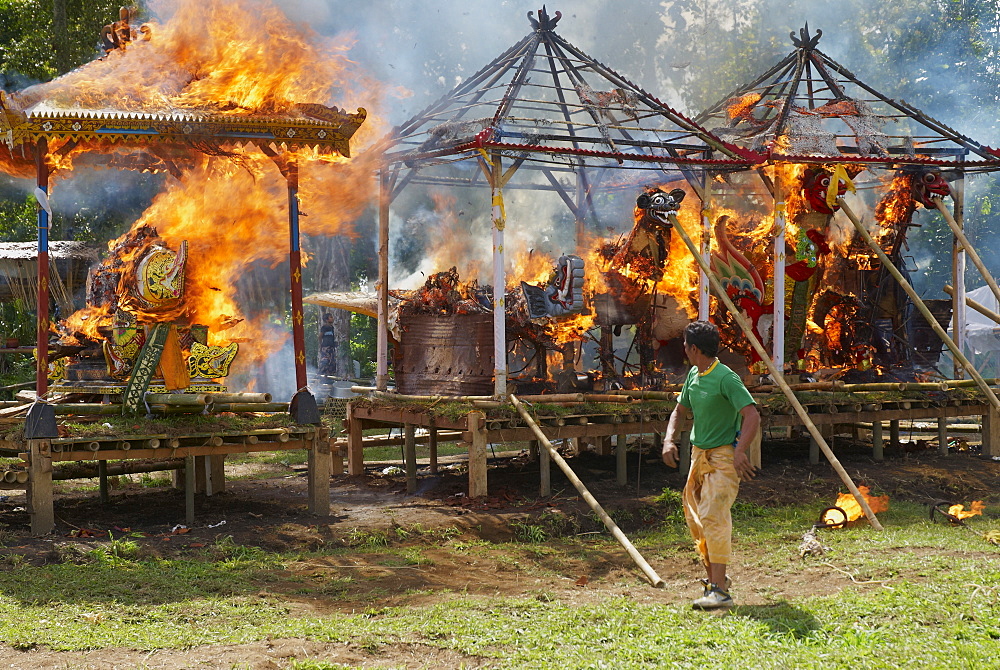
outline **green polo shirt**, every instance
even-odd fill
[[[717,362],[705,375],[700,374],[697,367],[692,367],[683,386],[678,402],[692,411],[694,418],[690,442],[697,447],[707,449],[735,443],[742,423],[741,409],[754,403],[753,398],[736,373],[721,362]]]

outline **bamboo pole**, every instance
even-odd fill
[[[978,383],[974,380],[946,380],[944,383],[950,388],[963,388],[975,386]],[[1000,384],[1000,379],[996,378],[992,378],[983,380],[992,386]]]
[[[269,393],[248,393],[205,393],[207,402],[218,403],[268,403],[272,402],[272,395]]]
[[[179,407],[182,406],[198,406],[203,408],[208,403],[206,394],[168,393],[147,393],[144,398],[146,402],[150,404],[160,404]]]
[[[861,222],[849,207],[843,197],[838,197],[838,202],[845,213],[872,250],[876,252],[885,267],[907,294],[935,332],[950,349],[954,357],[976,382],[988,399],[994,410],[1000,411],[1000,401],[986,382],[961,351],[954,341],[943,329],[912,287],[893,264],[884,252],[872,238]]]
[[[961,228],[953,216],[947,209],[942,198],[934,197],[933,202],[970,258],[997,299],[999,305],[1000,303],[1000,287],[993,276],[989,271]],[[968,305],[968,299],[966,296],[966,302]]]
[[[209,406],[211,412],[288,412],[289,403],[285,402],[271,402],[267,403],[263,402],[256,403],[248,402],[232,402],[228,403],[217,403]]]
[[[968,306],[994,321],[1000,324],[1000,314],[991,310],[977,301],[970,299],[966,295],[965,302]],[[950,284],[946,284],[943,288],[944,292],[950,296],[954,297],[954,289]]]
[[[845,383],[835,380],[824,382],[812,382],[793,384],[788,384],[789,388],[794,391],[839,391],[845,389]],[[779,388],[776,385],[766,384],[753,387],[752,392],[769,392]]]
[[[665,400],[667,401],[676,399],[676,393],[681,390],[681,385],[667,385],[665,390],[656,391],[634,390],[623,390],[617,391],[617,393],[630,396],[635,399],[646,400]],[[672,387],[676,387],[671,390]]]
[[[625,548],[629,555],[642,571],[653,586],[660,589],[664,586],[664,582],[637,550],[617,525],[605,511],[554,447],[529,414],[520,400],[515,395],[509,395],[510,400],[524,420],[532,430],[539,442],[571,482],[584,500],[599,517],[618,542]]]
[[[773,361],[744,318],[733,303],[715,275],[710,272],[687,233],[680,224],[674,212],[667,214],[675,229],[681,236],[689,250],[706,272],[718,298],[723,301],[737,323],[766,366],[773,379],[782,390],[798,416],[843,482],[855,498],[873,527],[877,530],[883,529],[880,523],[866,500],[839,461],[816,426],[809,417],[806,411],[784,379],[782,372],[776,368]]]

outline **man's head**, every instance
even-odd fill
[[[683,331],[685,350],[689,347],[694,347],[704,355],[709,357],[713,357],[717,356],[720,345],[720,336],[718,328],[712,323],[705,321],[696,321],[688,324]]]
[[[323,317],[323,321],[326,323],[332,323],[333,321],[333,317],[332,313],[328,312],[326,313],[325,313]]]

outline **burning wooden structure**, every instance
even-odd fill
[[[124,440],[84,440],[98,449],[59,449],[53,406],[45,402],[49,390],[49,178],[64,176],[96,153],[106,166],[169,174],[176,182],[127,233],[110,245],[110,256],[90,277],[87,308],[59,326],[62,343],[71,345],[70,374],[58,384],[65,391],[123,398],[118,411],[137,412],[150,402],[149,390],[178,391],[158,398],[168,405],[212,406],[212,399],[183,391],[225,391],[215,380],[225,375],[240,343],[233,337],[214,337],[239,317],[232,299],[234,277],[211,247],[235,231],[225,203],[184,193],[186,187],[215,181],[236,189],[235,172],[245,171],[252,180],[261,179],[270,165],[283,179],[285,192],[272,209],[286,212],[296,393],[287,408],[302,425],[320,423],[315,401],[307,387],[302,304],[302,268],[299,241],[299,172],[306,166],[336,163],[350,156],[350,139],[367,117],[364,108],[352,113],[324,104],[333,78],[318,53],[309,50],[291,25],[272,9],[260,17],[241,3],[184,3],[167,24],[134,29],[125,15],[108,34],[106,56],[52,81],[9,95],[0,94],[0,136],[6,141],[0,168],[16,176],[35,175],[38,206],[38,342],[36,398],[25,422],[26,445],[5,443],[4,449],[27,458],[33,531],[46,532],[52,527],[52,461],[135,458]],[[279,448],[310,448],[310,509],[320,514],[328,509],[329,452],[322,443],[323,429],[310,426],[272,442]],[[223,454],[258,449],[246,445],[263,441],[249,435],[193,436],[174,445],[171,456],[197,459],[221,479]],[[238,394],[213,398],[233,411],[274,410],[257,401],[243,408],[249,398]],[[279,61],[256,62],[232,49],[255,39],[263,47],[250,52],[276,55]],[[174,225],[169,235],[161,223],[167,218],[194,223],[192,235]],[[273,34],[250,27],[261,19],[282,33]],[[271,212],[258,208],[254,226],[267,224]],[[206,28],[192,49],[191,29]],[[207,8],[216,19],[206,24]],[[202,221],[215,213],[221,221]],[[287,40],[288,50],[273,43]]]
[[[593,59],[554,31],[562,13],[549,14],[543,9],[528,16],[533,31],[435,103],[402,124],[372,150],[382,152],[380,227],[378,389],[386,388],[388,381],[388,238],[390,206],[403,189],[414,185],[489,189],[492,212],[494,348],[494,393],[506,394],[508,371],[506,214],[503,193],[521,189],[554,193],[571,210],[575,223],[576,248],[565,256],[580,255],[587,244],[585,222],[596,214],[593,198],[600,188],[618,189],[680,180],[699,196],[705,191],[705,170],[723,171],[743,169],[759,161],[761,157],[720,140],[610,68]],[[669,243],[667,230],[655,224],[635,240],[633,258],[661,256]],[[657,211],[653,198],[659,198],[651,190],[645,210]],[[537,286],[535,278],[521,276],[516,279]],[[550,273],[550,265],[540,271],[543,276]],[[586,324],[596,319],[592,309]],[[697,215],[692,225],[702,225]]]
[[[626,243],[614,245],[602,255],[632,269],[645,264],[639,282],[661,283],[664,242],[672,228],[695,240],[682,268],[671,259],[666,265],[680,274],[667,278],[702,318],[711,317],[725,326],[729,348],[746,356],[748,368],[762,374],[768,368],[788,395],[806,387],[786,388],[785,373],[825,374],[826,384],[883,379],[918,382],[935,375],[935,339],[942,340],[950,304],[933,315],[919,299],[914,300],[896,277],[905,264],[906,235],[917,207],[938,209],[960,230],[964,174],[1000,168],[999,154],[911,107],[884,96],[817,49],[819,37],[805,29],[792,38],[796,50],[756,80],[726,96],[691,122],[580,52],[553,31],[560,15],[549,16],[543,11],[532,21],[534,32],[417,117],[399,127],[380,147],[386,153],[381,202],[379,390],[386,388],[389,296],[387,281],[389,205],[403,187],[418,183],[443,186],[490,186],[493,207],[494,287],[504,286],[504,189],[539,188],[556,192],[573,212],[577,227],[577,254],[583,257],[584,221],[593,211],[593,194],[602,181],[638,190],[637,221],[655,198],[664,198],[678,189],[701,199],[701,211],[691,212],[691,198],[663,210],[669,223],[635,226]],[[943,402],[918,409],[939,419],[983,413],[985,452],[999,450],[996,394],[977,378],[988,402]],[[845,402],[852,409],[837,416],[833,410],[810,421],[801,414],[765,420],[765,425],[808,425],[816,445],[842,425],[876,417],[864,402]],[[510,329],[509,292],[494,294],[495,398],[507,391],[506,344]],[[843,218],[865,201],[847,191],[874,192],[875,234],[870,245]],[[710,309],[709,278],[732,300],[734,310]],[[962,279],[969,242],[956,233],[955,274]],[[960,347],[965,301],[957,289],[954,310]],[[670,128],[648,136],[642,120],[666,118]],[[901,407],[886,418],[896,426],[918,407]],[[516,184],[512,176],[540,172],[541,184]],[[360,472],[360,440],[350,451],[352,472]],[[665,378],[642,374],[631,383],[662,384]],[[940,198],[950,194],[955,201],[954,214],[945,210]],[[873,441],[881,458],[881,423]],[[625,176],[645,167],[645,180]],[[639,338],[648,346],[655,339],[649,330]],[[592,290],[587,297],[599,306],[601,293]],[[482,439],[466,428],[469,445]]]
[[[932,370],[940,351],[925,322],[883,263],[845,221],[838,201],[848,190],[859,191],[850,208],[872,212],[872,236],[895,268],[904,273],[908,234],[917,208],[940,209],[960,227],[963,216],[964,174],[1000,169],[1000,157],[989,149],[905,103],[891,99],[865,83],[817,48],[822,31],[812,35],[807,27],[792,36],[795,50],[752,82],[733,91],[695,118],[722,138],[767,156],[767,166],[760,171],[765,196],[773,200],[773,212],[753,212],[740,205],[753,190],[747,179],[717,188],[720,202],[737,214],[725,229],[757,267],[767,268],[771,279],[753,308],[768,313],[768,322],[787,326],[773,328],[772,348],[774,363],[791,371],[816,373],[820,368],[847,371],[847,381],[870,380],[893,369],[904,381]],[[936,321],[946,324],[953,311],[957,346],[962,347],[965,308],[963,289],[957,290],[951,311],[945,301],[935,303]],[[955,281],[964,278],[968,244],[957,241],[953,251]],[[955,215],[944,211],[941,198],[952,196]],[[771,251],[763,252],[763,241],[771,240]]]

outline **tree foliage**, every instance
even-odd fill
[[[53,29],[53,0],[0,0],[0,70],[10,87],[20,86],[27,82],[46,81],[86,62],[99,55],[100,30],[103,26],[117,19],[121,1],[101,0],[56,0],[65,6],[66,35],[59,35]],[[66,64],[58,63],[61,52],[65,53]]]

